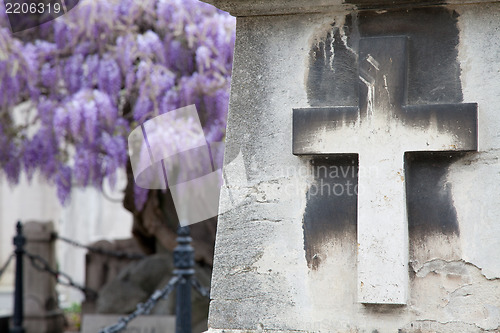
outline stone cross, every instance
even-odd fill
[[[293,154],[300,155],[359,154],[357,229],[358,247],[358,301],[364,303],[406,304],[408,293],[408,273],[409,251],[404,156],[405,152],[470,151],[477,150],[477,103],[417,105],[406,105],[407,100],[408,50],[409,39],[403,36],[362,38],[359,44],[359,107],[343,106],[293,109]]]

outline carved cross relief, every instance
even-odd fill
[[[358,301],[364,303],[407,304],[409,277],[408,271],[409,249],[404,156],[405,152],[477,151],[477,103],[407,105],[408,47],[409,39],[404,36],[361,38],[359,46],[358,70],[359,78],[359,107],[341,106],[293,109],[293,154],[299,155],[359,154],[357,225],[358,251]],[[362,170],[372,171],[367,173]]]

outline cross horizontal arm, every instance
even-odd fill
[[[337,107],[329,107],[303,108],[293,109],[293,144],[293,154],[298,155],[322,154],[326,153],[313,148],[317,140],[316,133],[323,131],[332,132],[341,127],[348,125],[355,125],[359,117],[359,108],[350,106],[339,106]]]
[[[461,103],[459,104],[445,104],[423,105],[411,105],[403,107],[404,113],[404,118],[403,122],[405,127],[422,128],[434,128],[440,133],[448,133],[454,137],[453,142],[449,142],[449,151],[476,151],[478,146],[477,137],[477,103]],[[432,141],[428,141],[427,147],[417,147],[418,150],[426,150],[431,151],[435,150],[444,151],[442,146],[433,146]]]

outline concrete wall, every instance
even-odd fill
[[[328,45],[332,60],[338,48],[349,49],[346,27],[346,14],[357,15],[356,10],[343,8],[325,13],[306,13],[286,15],[262,15],[267,7],[270,13],[279,6],[259,4],[257,14],[246,7],[242,17],[237,19],[237,35],[225,159],[232,160],[241,150],[247,173],[232,176],[231,183],[236,185],[224,189],[221,199],[221,209],[228,212],[221,215],[219,219],[213,275],[209,326],[213,332],[225,330],[263,331],[400,332],[498,332],[500,325],[500,198],[500,164],[498,157],[500,150],[500,66],[500,3],[485,2],[481,4],[451,5],[446,8],[453,12],[458,30],[457,61],[460,67],[459,78],[463,101],[478,103],[478,131],[479,151],[462,156],[447,163],[445,173],[438,181],[449,191],[458,229],[450,234],[434,232],[410,241],[409,299],[407,305],[398,306],[357,303],[356,269],[357,247],[355,234],[345,228],[332,236],[326,235],[317,244],[318,255],[313,257],[322,261],[316,269],[307,262],[303,220],[308,202],[308,191],[314,182],[310,157],[292,156],[292,109],[310,107],[308,96],[308,80],[310,68],[310,52],[322,37],[336,29],[345,45],[334,44]],[[219,1],[219,4],[234,3],[224,8],[236,10],[239,4],[235,1]],[[234,197],[243,199],[242,203],[233,208]]]
[[[107,194],[117,202],[109,201],[99,192],[93,189],[74,189],[71,195],[72,199],[65,207],[61,206],[56,195],[55,188],[35,176],[31,184],[23,178],[18,186],[12,187],[6,183],[4,179],[0,180],[0,262],[3,263],[13,251],[12,238],[15,232],[15,224],[17,220],[25,221],[53,221],[59,234],[68,238],[87,244],[103,239],[118,239],[131,237],[132,215],[122,207],[120,200],[123,195],[120,191],[125,184],[125,176],[121,175],[114,191],[108,189]],[[84,283],[85,250],[79,249],[58,241],[56,251],[60,269],[69,274],[79,283]],[[14,264],[12,263],[7,271],[0,281],[0,313],[10,310],[12,305],[11,296],[14,283]],[[75,302],[79,302],[83,297],[80,291],[61,286],[60,290],[61,298],[65,305]]]

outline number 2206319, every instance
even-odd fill
[[[58,14],[62,9],[60,3],[41,3],[43,2],[38,3],[34,2],[26,3],[27,2],[21,3],[16,2],[12,3],[8,2],[5,3],[6,13],[9,14],[42,14],[46,13],[51,14],[53,13]]]

